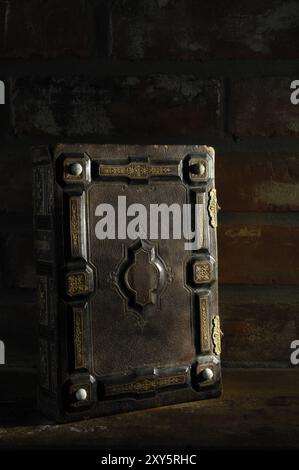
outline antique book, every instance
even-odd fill
[[[221,334],[218,310],[217,247],[216,231],[218,207],[214,179],[214,149],[204,146],[153,145],[149,146],[118,145],[60,144],[53,147],[33,148],[34,199],[38,292],[40,365],[39,370],[38,405],[43,413],[61,422],[180,402],[217,397],[221,391],[221,371],[220,366]]]

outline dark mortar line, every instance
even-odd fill
[[[252,137],[240,139],[235,139],[229,135],[222,137],[218,135],[212,135],[206,132],[198,132],[197,137],[187,138],[172,138],[160,136],[156,137],[137,137],[127,136],[129,137],[105,136],[98,135],[92,136],[76,136],[68,137],[64,136],[40,135],[32,136],[21,135],[17,136],[13,135],[7,135],[3,137],[0,146],[3,148],[9,148],[13,145],[30,153],[30,147],[40,145],[54,145],[58,143],[91,144],[105,144],[109,143],[114,144],[145,144],[169,144],[198,145],[206,144],[214,147],[216,151],[216,159],[219,152],[234,153],[295,153],[299,154],[299,138],[279,137],[267,138],[269,137]],[[24,150],[24,145],[28,148]]]
[[[241,304],[247,305],[248,304],[254,304],[257,302],[266,305],[280,304],[293,305],[298,305],[299,301],[299,286],[291,285],[262,285],[240,284],[219,284],[219,290],[220,304],[224,305],[228,304],[232,305]]]
[[[299,212],[283,212],[285,213],[271,212],[260,213],[254,212],[225,212],[221,211],[219,215],[219,224],[227,225],[232,224],[238,224],[242,225],[246,224],[251,225],[264,225],[284,227],[299,227]]]
[[[135,60],[119,60],[111,58],[106,59],[100,58],[79,59],[73,58],[41,59],[35,58],[23,59],[2,59],[0,61],[2,79],[11,76],[17,77],[32,76],[38,77],[55,76],[72,76],[76,75],[85,76],[89,78],[98,77],[120,76],[124,77],[128,76],[181,75],[196,75],[197,77],[217,79],[232,78],[246,78],[289,77],[298,78],[299,70],[299,60],[225,60],[191,61]]]

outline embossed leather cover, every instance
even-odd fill
[[[40,147],[33,150],[34,193],[40,344],[40,374],[38,398],[39,407],[43,412],[59,421],[69,421],[87,417],[218,396],[221,389],[220,354],[220,326],[218,312],[217,257],[216,227],[218,210],[214,180],[214,151],[209,146],[61,145],[52,148]],[[136,227],[142,236],[132,239],[128,237],[122,226],[125,222],[127,209],[138,202],[150,211],[151,204],[177,205],[181,208],[187,204],[191,205],[189,222],[197,237],[197,246],[186,249],[186,238],[164,239],[160,230],[157,238],[149,231],[147,218],[143,227]],[[115,211],[116,239],[98,239],[99,204],[109,204]],[[119,207],[119,201],[126,206]]]

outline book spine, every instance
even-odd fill
[[[33,154],[33,198],[36,263],[37,283],[37,305],[39,329],[39,362],[38,381],[39,385],[38,400],[38,405],[40,409],[50,415],[47,409],[56,400],[57,384],[57,330],[56,326],[57,316],[57,293],[55,270],[54,223],[54,175],[52,161],[50,152],[47,147],[35,148]]]

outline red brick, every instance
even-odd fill
[[[299,57],[299,4],[291,0],[279,0],[275,2],[268,0],[262,2],[255,0],[248,2],[214,0],[207,2],[201,2],[197,0],[158,0],[154,2],[137,2],[133,0],[127,0],[123,2],[114,2],[112,19],[113,31],[113,55],[119,58],[140,59],[169,59],[190,60],[213,59],[244,59],[265,58],[282,59]]]
[[[256,215],[256,223],[252,220],[249,224],[246,220],[238,222],[224,223],[220,224],[218,233],[219,251],[219,274],[220,282],[224,283],[251,284],[275,284],[286,285],[290,284],[299,285],[299,250],[298,245],[299,229],[299,225],[289,224],[285,221],[275,223],[271,220],[267,221],[259,221]]]
[[[299,338],[299,322],[298,318],[299,300],[298,289],[279,287],[275,288],[262,286],[257,288],[251,286],[241,287],[236,285],[220,289],[220,307],[222,327],[224,334],[222,345],[223,352],[222,359],[225,363],[241,365],[245,364],[257,366],[268,363],[289,365],[291,352],[290,345],[293,340]]]
[[[291,92],[290,85],[294,78],[257,78],[255,79],[246,79],[233,81],[231,91],[230,128],[231,132],[236,136],[242,137],[255,136],[264,136],[268,137],[277,136],[299,136],[298,106],[292,104],[290,100]]]
[[[38,0],[8,0],[5,16],[5,42],[4,55],[10,57],[24,57],[39,56],[48,57],[71,56],[87,57],[91,55],[94,31],[93,25],[92,14],[88,1],[84,0],[67,0],[63,2],[57,0],[53,0],[45,2]]]
[[[216,152],[216,180],[219,203],[222,209],[227,212],[231,211],[260,212],[268,211],[272,212],[289,211],[299,211],[299,154],[283,153],[226,153]]]
[[[197,137],[198,132],[219,133],[222,127],[221,102],[221,84],[216,80],[201,80],[194,77],[159,76],[139,78],[135,77],[121,78],[112,78],[105,80],[95,80],[79,78],[67,79],[46,79],[42,80],[18,79],[13,85],[13,126],[16,134],[67,136],[102,136],[137,139],[142,137],[159,138],[164,141],[168,138]]]

